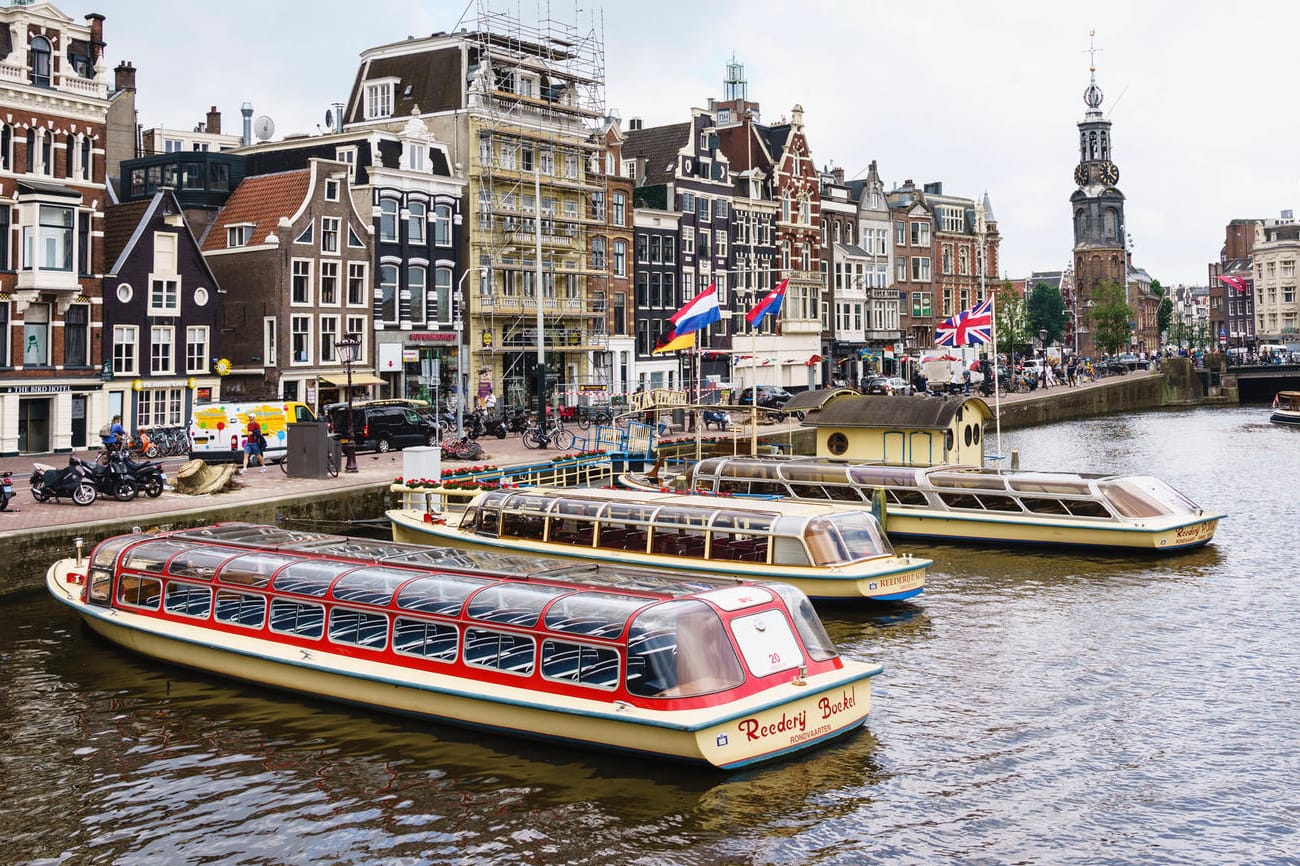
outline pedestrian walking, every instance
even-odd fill
[[[243,466],[238,470],[240,474],[244,474],[249,467],[251,458],[256,458],[262,472],[266,472],[266,468],[264,456],[266,441],[259,424],[256,419],[250,417],[246,430],[245,442],[243,448]]]

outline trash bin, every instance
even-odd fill
[[[327,463],[329,452],[331,446],[327,423],[318,421],[293,423],[287,425],[287,451],[285,459],[287,463],[287,474],[293,477],[321,479],[327,477]]]
[[[403,462],[403,478],[407,480],[441,480],[441,448],[437,446],[413,446],[402,450]]]

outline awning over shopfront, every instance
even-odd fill
[[[365,372],[353,372],[351,380],[352,387],[386,384],[383,379],[371,373]],[[346,387],[348,383],[348,377],[344,372],[339,374],[321,375],[317,377],[321,382],[340,387]]]

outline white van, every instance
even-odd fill
[[[284,401],[254,401],[241,403],[227,402],[195,405],[189,429],[190,439],[190,459],[199,458],[211,463],[230,462],[242,462],[247,425],[250,418],[256,418],[267,441],[267,447],[264,456],[268,461],[282,460],[287,452],[287,425],[291,423],[312,422],[317,420],[310,407],[303,403]]]

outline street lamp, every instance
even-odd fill
[[[1047,329],[1039,329],[1038,335],[1043,357],[1046,357],[1046,342],[1048,334]]]
[[[345,472],[354,473],[358,471],[356,460],[356,451],[354,430],[352,380],[353,364],[357,361],[361,344],[360,335],[352,334],[347,334],[344,338],[337,341],[335,345],[346,368],[347,408],[348,428],[344,448],[346,459]]]
[[[454,329],[457,335],[457,375],[456,384],[457,408],[456,412],[457,428],[457,437],[462,440],[465,436],[464,429],[464,404],[468,389],[468,381],[465,368],[466,363],[465,346],[463,330],[463,311],[465,306],[464,287],[465,279],[473,272],[467,269],[458,280],[457,297],[454,320]],[[486,282],[487,268],[478,268],[481,280]]]

